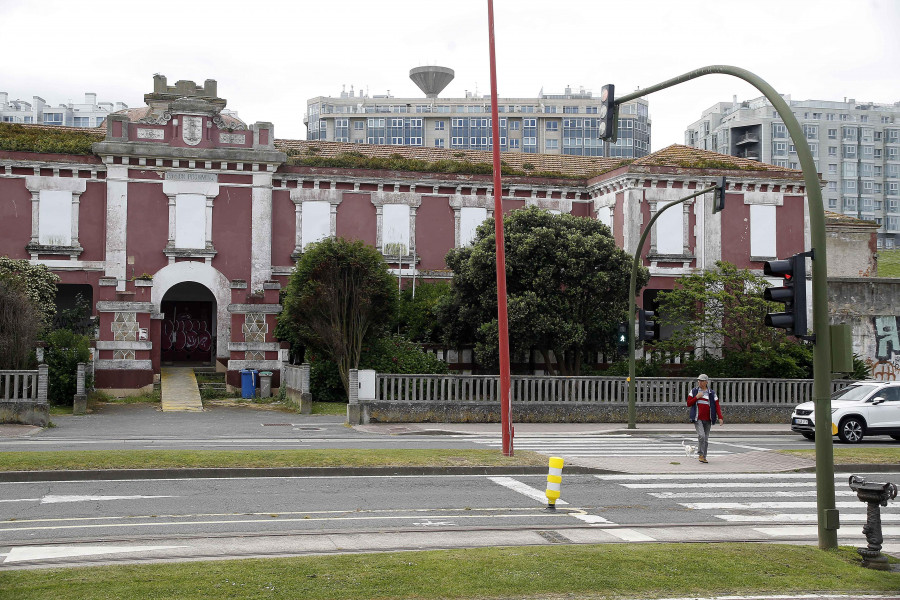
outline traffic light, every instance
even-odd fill
[[[659,339],[659,328],[658,323],[652,320],[656,316],[654,311],[638,309],[638,334],[637,339],[641,341],[653,341]]]
[[[724,176],[719,178],[715,192],[712,211],[713,214],[723,211],[725,207],[725,194],[727,187],[726,179]]]
[[[605,141],[616,141],[617,133],[617,113],[614,96],[614,90],[615,86],[612,84],[607,84],[602,87],[600,96],[601,104],[599,108],[599,137]]]
[[[805,259],[808,253],[799,253],[787,259],[764,262],[764,274],[783,278],[783,285],[779,287],[769,287],[764,292],[764,298],[769,301],[785,304],[785,311],[777,313],[768,313],[765,318],[765,324],[771,327],[783,329],[790,335],[803,338],[807,333],[807,310],[805,269],[806,265]]]
[[[628,339],[627,335],[628,327],[628,322],[621,322],[618,326],[618,330],[616,338],[616,349],[619,354],[623,354],[627,351]]]

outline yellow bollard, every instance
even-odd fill
[[[547,480],[546,494],[548,501],[548,510],[555,510],[555,501],[560,498],[561,478],[562,469],[564,464],[564,459],[557,457],[550,457],[549,462],[549,470]]]

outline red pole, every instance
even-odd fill
[[[496,242],[496,261],[498,309],[500,388],[502,443],[502,451],[505,456],[513,456],[513,429],[511,421],[510,372],[505,263],[503,216],[499,125],[493,15],[493,0],[488,0],[489,43],[490,65],[493,156],[495,238]]]

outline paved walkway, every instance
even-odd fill
[[[203,408],[198,386],[193,368],[162,367],[161,372],[161,391],[162,411],[167,412],[179,411],[186,412],[201,412]]]

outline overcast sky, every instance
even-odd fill
[[[149,2],[0,0],[0,43],[3,51],[0,88],[16,100],[40,96],[52,104],[83,101],[85,92],[97,92],[99,101],[122,101],[132,107],[143,106],[143,95],[152,90],[153,73],[166,74],[168,81],[217,79],[219,93],[245,122],[273,121],[277,138],[306,138],[302,117],[309,97],[339,94],[343,85],[399,96],[423,96],[407,76],[410,68],[431,64],[453,68],[457,76],[440,96],[461,98],[467,90],[490,94],[486,0],[420,0],[244,1],[156,0]],[[794,99],[861,100],[888,103],[900,101],[900,0],[617,0],[494,0],[499,96],[528,97],[582,86],[598,94],[603,83],[615,83],[619,96],[705,65],[732,64],[752,71]],[[653,151],[683,140],[684,128],[715,102],[758,97],[756,90],[734,78],[716,74],[649,96]]]

